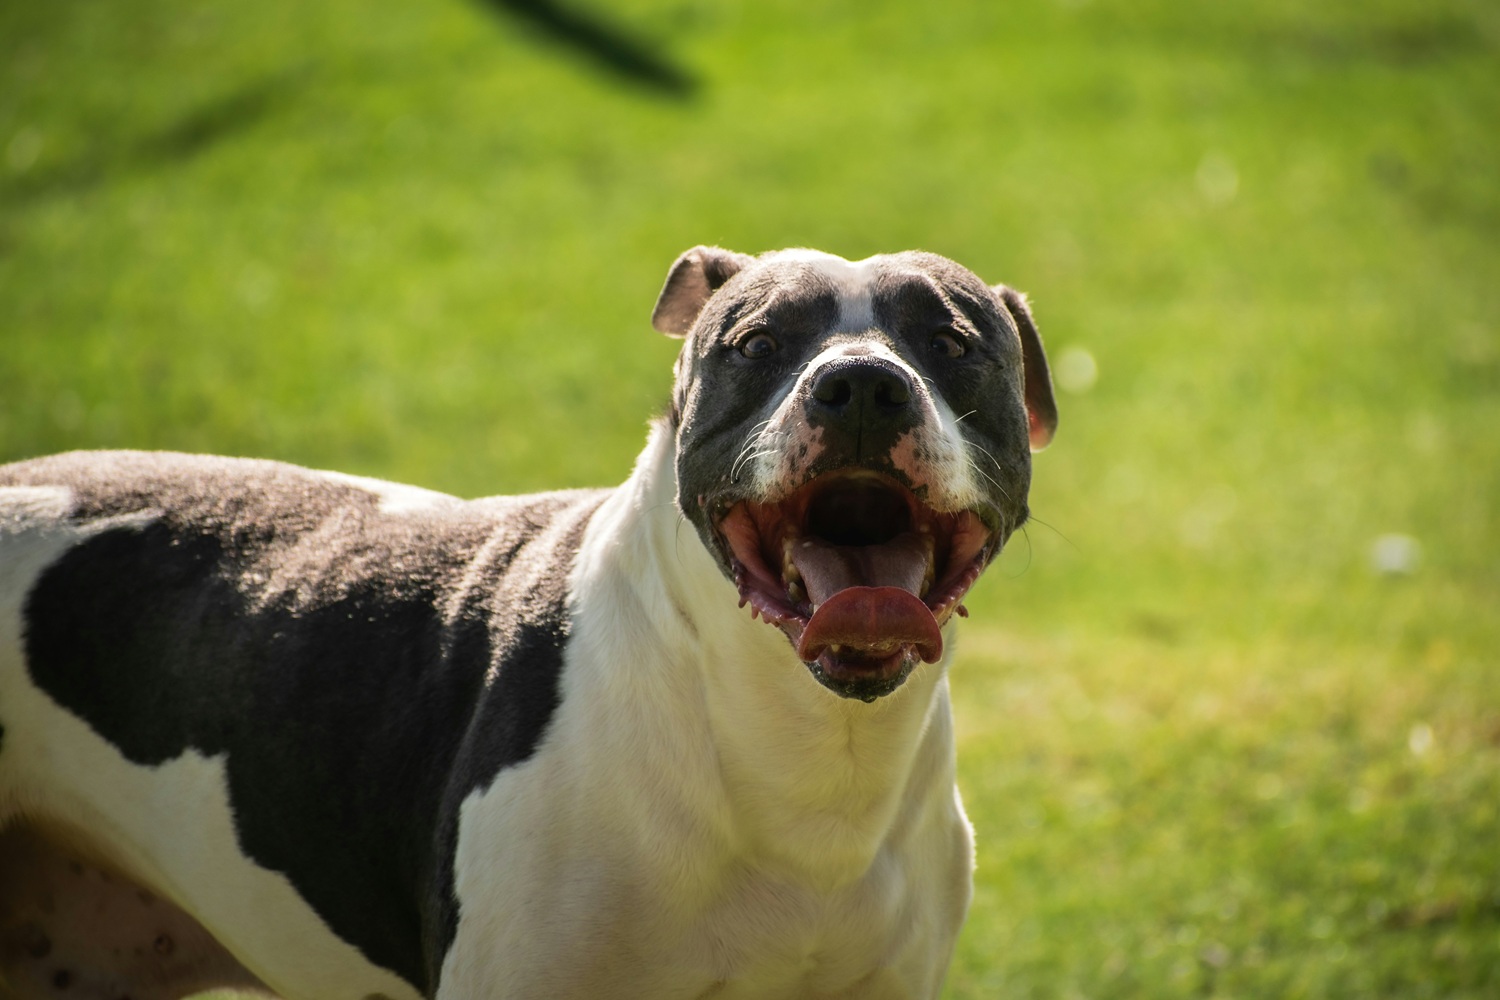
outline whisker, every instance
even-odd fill
[[[777,449],[772,448],[768,448],[743,456],[743,461],[737,461],[732,469],[730,478],[732,482],[738,482],[739,473],[742,467],[750,462],[762,457],[775,454]]]
[[[1066,544],[1081,555],[1084,551],[1059,529],[1054,525],[1032,514],[1029,519],[1029,523],[1035,523],[1051,531]]]
[[[741,450],[732,464],[730,478],[732,482],[737,481],[739,473],[744,464],[753,459],[751,457],[756,449],[756,443],[750,440]]]
[[[1019,529],[1019,533],[1024,537],[1027,543],[1027,554],[1025,564],[1007,578],[1012,579],[1016,579],[1028,572],[1032,563],[1034,552],[1034,548],[1026,527],[1023,524]]]
[[[972,458],[965,454],[965,461],[969,468],[993,485],[1007,500],[1011,499],[1010,495],[1000,483],[991,476],[982,470],[979,466]]]
[[[972,443],[972,447],[991,460],[992,463],[996,465],[997,469],[1002,469],[1001,465],[994,455],[982,446],[976,443]]]
[[[996,467],[998,471],[1004,469],[995,456],[982,446],[971,442],[973,448],[988,458]],[[986,475],[985,478],[995,485],[1006,498],[1010,499],[1009,493],[992,477]],[[978,471],[977,466],[973,466]]]
[[[731,481],[737,481],[739,471],[746,462],[752,460],[754,456],[747,454],[761,443],[757,441],[762,431],[771,423],[773,418],[769,418],[754,426],[746,435],[744,443],[731,467]]]

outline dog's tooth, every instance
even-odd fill
[[[800,603],[806,596],[800,583],[795,580],[789,580],[787,584],[787,596],[795,603]]]
[[[783,540],[783,552],[782,575],[787,582],[800,581],[801,577],[793,561],[792,555],[795,545],[795,540],[789,536]]]
[[[840,644],[833,643],[829,647],[829,651],[836,656],[840,654],[842,648]]]

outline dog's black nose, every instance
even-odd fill
[[[814,377],[807,404],[809,422],[841,435],[847,435],[859,459],[882,454],[894,444],[897,436],[912,428],[916,422],[916,408],[912,405],[913,385],[909,374],[894,364],[877,358],[859,357],[832,361],[821,368]]]

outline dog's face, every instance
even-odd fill
[[[675,403],[679,504],[755,616],[782,630],[819,682],[841,695],[870,701],[897,689],[919,661],[936,662],[942,652],[941,628],[1008,537],[1026,520],[1031,451],[1048,443],[1057,418],[1041,344],[1021,296],[1003,287],[993,288],[949,259],[916,251],[855,262],[811,251],[785,251],[754,257],[701,246],[682,255],[671,270],[652,318],[658,330],[687,338],[678,362]]]

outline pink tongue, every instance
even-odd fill
[[[835,644],[874,658],[888,657],[904,645],[914,645],[925,662],[935,662],[942,653],[942,637],[936,620],[925,604],[916,596],[896,587],[871,587],[857,586],[844,589],[820,605],[803,631],[798,646],[798,657],[807,662],[815,661],[828,647]]]
[[[935,662],[942,653],[942,639],[935,617],[918,595],[932,563],[932,538],[916,532],[908,532],[878,546],[836,546],[814,538],[800,540],[792,548],[791,557],[817,610],[802,633],[797,654],[810,663],[834,643],[870,657],[887,657],[906,644],[916,646],[924,661]]]

